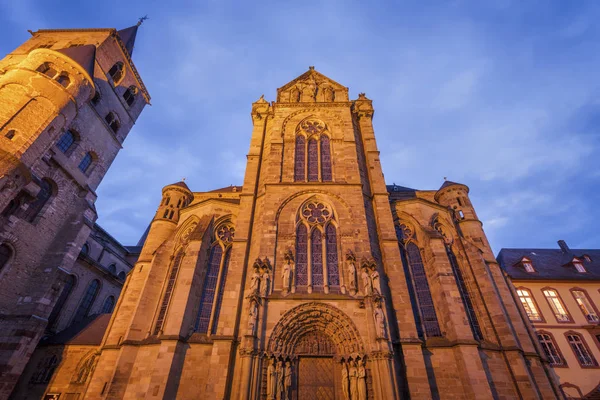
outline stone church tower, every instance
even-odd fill
[[[372,124],[373,103],[363,94],[350,102],[347,88],[311,69],[277,91],[277,101],[270,103],[261,97],[252,107],[253,126],[243,186],[194,193],[182,182],[166,186],[140,257],[129,276],[98,351],[97,363],[86,384],[86,398],[271,399],[475,399],[508,398],[549,399],[558,397],[554,382],[532,336],[530,326],[522,319],[494,257],[464,185],[447,182],[437,191],[421,191],[385,184]]]
[[[96,219],[95,207],[96,189],[122,146],[124,140],[150,98],[146,89],[131,59],[138,25],[123,30],[103,29],[42,30],[32,33],[32,37],[0,61],[0,398],[7,397],[44,332],[50,315],[71,268],[91,230]]]

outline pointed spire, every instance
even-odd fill
[[[77,63],[88,73],[92,79],[94,75],[94,70],[96,49],[95,45],[89,44],[91,45],[77,46],[68,48],[60,49],[56,50],[70,58]]]
[[[138,28],[141,23],[139,22],[135,25],[118,31],[118,35],[124,44],[126,49],[130,56],[132,56],[133,51],[136,37]]]

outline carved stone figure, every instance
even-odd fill
[[[374,313],[374,317],[377,331],[377,337],[380,338],[386,338],[385,327],[385,323],[383,311],[380,304],[375,309]]]
[[[276,383],[277,379],[276,374],[275,359],[270,359],[267,369],[267,400],[273,400],[275,397],[276,387]]]
[[[256,302],[252,301],[251,300],[249,308],[248,327],[247,334],[252,336],[255,335],[257,322],[258,318],[258,311]]]
[[[286,361],[285,366],[285,371],[284,369],[285,374],[284,381],[284,394],[283,398],[286,400],[289,400],[289,393],[292,383],[292,369],[290,361]]]
[[[290,263],[286,262],[283,267],[282,272],[282,285],[284,292],[288,292],[290,288],[291,280],[290,281],[292,271],[292,267]]]
[[[368,295],[372,295],[373,293],[372,281],[367,268],[363,268],[362,271],[361,276],[363,283],[364,294],[368,296]]]
[[[350,400],[349,395],[350,395],[349,390],[349,377],[348,368],[345,362],[345,361],[342,360],[341,365],[341,373],[342,379],[341,379],[343,395],[345,400]]]
[[[282,400],[282,394],[284,390],[284,373],[285,373],[283,364],[282,360],[277,363],[276,370],[276,400]]]
[[[360,361],[357,372],[358,378],[357,376],[358,394],[358,400],[366,400],[367,398],[366,375],[366,369],[364,363],[364,359],[361,363]]]
[[[356,274],[356,268],[355,264],[352,260],[348,265],[348,285],[349,289],[352,294],[356,293],[357,289]]]
[[[375,294],[381,294],[380,276],[378,271],[377,270],[375,265],[370,275],[372,287]]]
[[[356,365],[354,362],[349,362],[349,366],[350,388],[350,396],[351,400],[358,400],[358,373]]]
[[[258,268],[254,266],[254,271],[251,277],[251,282],[250,289],[251,293],[258,293],[260,285],[261,276]]]
[[[334,100],[334,92],[332,88],[328,87],[327,87],[323,89],[324,97],[324,101],[329,102],[333,102]]]
[[[270,280],[269,271],[266,269],[264,269],[260,278],[260,295],[264,297],[268,295],[269,289]]]

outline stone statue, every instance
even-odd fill
[[[355,263],[351,261],[348,265],[348,285],[349,289],[353,294],[356,293],[357,289],[356,274],[356,268]]]
[[[276,383],[277,379],[276,374],[275,359],[270,359],[267,369],[267,400],[274,400],[275,396],[276,388]]]
[[[280,361],[277,363],[276,370],[276,400],[284,400],[282,399],[282,395],[284,388],[284,370],[283,363],[284,362]]]
[[[289,400],[289,393],[292,383],[292,367],[290,361],[286,361],[285,366],[285,371],[284,369],[285,374],[284,381],[284,394],[283,399],[288,400]]]
[[[290,262],[289,261],[284,264],[282,271],[283,291],[288,292],[290,288],[290,281],[292,269]]]
[[[362,270],[361,277],[363,282],[364,294],[368,296],[368,295],[372,295],[373,291],[372,282],[367,268],[363,268]]]
[[[258,312],[257,305],[255,301],[251,301],[250,304],[249,309],[248,326],[248,330],[247,334],[252,336],[255,335],[257,322],[258,318]]]
[[[250,289],[251,293],[258,293],[260,284],[260,280],[261,276],[260,275],[259,270],[255,265],[254,270],[254,271],[251,278],[251,284]]]
[[[373,269],[370,275],[372,284],[373,292],[376,294],[381,294],[380,276],[377,270],[377,266],[373,266]]]
[[[355,363],[351,362],[349,362],[349,366],[350,386],[350,396],[351,400],[358,400],[358,373],[357,368]]]
[[[270,280],[269,271],[266,269],[264,269],[260,278],[260,293],[263,297],[267,296],[269,290],[269,286]]]
[[[366,374],[366,369],[364,364],[364,360],[360,362],[358,367],[357,374],[358,396],[358,400],[367,400]]]
[[[385,323],[383,311],[380,304],[375,308],[374,316],[377,332],[377,337],[380,338],[386,338],[385,327]]]
[[[342,379],[341,379],[343,395],[344,396],[344,400],[350,400],[349,395],[350,395],[349,390],[349,379],[348,368],[345,362],[342,359],[341,364],[342,369],[341,373]]]

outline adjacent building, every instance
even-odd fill
[[[558,249],[502,249],[498,255],[498,262],[514,286],[513,294],[517,302],[522,305],[521,310],[531,323],[549,363],[560,380],[560,388],[568,398],[600,399],[600,250],[582,249],[571,249],[564,241],[560,240]]]
[[[84,265],[96,263],[94,242],[104,234],[93,224],[97,217],[94,205],[97,188],[136,121],[151,99],[131,59],[138,25],[118,31],[114,29],[65,29],[32,31],[32,37],[0,61],[0,398],[8,397],[39,341],[47,331],[59,329],[95,310],[98,294],[111,292],[116,299],[119,272],[128,272],[127,262],[115,261],[116,275],[112,289],[107,285],[92,285],[98,268]],[[79,292],[88,294],[85,306],[75,303]],[[90,235],[89,257],[79,256]]]

